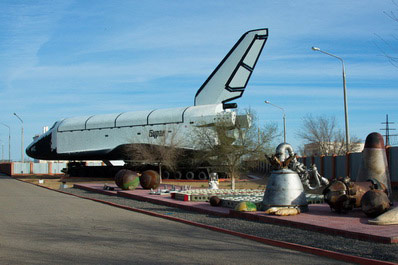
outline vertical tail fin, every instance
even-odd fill
[[[195,105],[215,104],[228,102],[237,98],[241,97],[264,46],[268,36],[268,29],[259,29],[246,32],[238,41],[196,93],[195,100]]]

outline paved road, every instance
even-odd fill
[[[6,177],[0,175],[0,264],[154,264],[158,263],[167,264],[342,264],[342,262],[284,249],[273,247],[225,234],[121,209],[99,203],[52,191]]]

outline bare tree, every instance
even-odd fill
[[[345,135],[342,130],[339,129],[337,134],[335,138],[335,143],[333,151],[333,154],[340,155],[346,154],[348,152],[360,152],[362,151],[360,143],[362,142],[362,140],[354,135],[353,134],[350,138],[349,148],[347,151],[346,144],[346,139]]]
[[[341,129],[337,128],[336,122],[336,118],[332,116],[330,117],[325,117],[321,116],[313,117],[312,115],[308,115],[303,118],[303,124],[300,129],[297,133],[298,136],[302,138],[307,146],[307,148],[300,148],[301,155],[330,155],[334,154],[338,155],[342,155],[353,150],[355,146],[357,146],[360,141],[356,136],[351,137],[351,142],[348,150],[346,150],[345,139],[344,134]]]
[[[232,189],[235,189],[235,180],[245,169],[245,160],[257,159],[259,158],[264,159],[264,154],[270,152],[272,139],[276,136],[277,128],[276,124],[270,124],[260,129],[257,125],[257,121],[256,116],[253,111],[247,110],[242,114],[237,116],[237,120],[234,126],[222,121],[216,123],[210,127],[197,127],[192,138],[194,141],[194,145],[200,147],[202,151],[197,159],[208,162],[215,170],[226,172],[232,183]]]
[[[381,44],[378,44],[376,41],[375,44],[379,49],[392,65],[398,68],[398,57],[391,54],[395,54],[398,52],[397,47],[397,45],[390,42],[386,40],[381,36],[377,34],[375,34],[378,39],[380,40]],[[398,10],[398,4],[393,0],[391,1],[395,7],[395,11],[391,11],[389,12],[383,11],[384,14],[388,17],[394,22],[398,23],[398,18],[397,14]],[[394,35],[392,35],[393,40],[391,41],[398,41],[398,36]]]

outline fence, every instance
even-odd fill
[[[354,181],[356,180],[359,169],[362,159],[362,153],[349,153],[346,155],[340,156],[332,155],[334,156],[301,157],[298,159],[308,167],[312,164],[316,165],[321,175],[329,179],[333,179],[339,177],[348,176]],[[387,157],[390,176],[391,182],[395,182],[395,184],[398,184],[398,147],[388,147],[386,150]]]
[[[337,156],[336,155],[330,156],[324,156],[302,157],[299,158],[299,161],[303,163],[307,168],[313,164],[317,166],[319,173],[323,176],[329,179],[333,179],[339,177],[348,176],[354,181],[356,180],[359,169],[362,159],[362,153],[348,153],[347,155]],[[394,186],[398,186],[398,147],[387,147],[386,151],[391,182],[393,182]],[[270,173],[270,168],[268,164],[263,161],[259,161],[255,169],[256,170],[263,173]]]
[[[51,162],[43,163],[23,162],[25,163],[19,162],[7,162],[5,163],[0,163],[0,173],[6,174],[10,176],[23,175],[35,174],[36,175],[49,175],[64,174],[60,171],[68,165],[64,162]]]

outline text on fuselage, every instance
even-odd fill
[[[155,140],[157,137],[161,137],[165,136],[165,130],[160,130],[154,131],[156,130],[150,130],[149,133],[149,137],[153,137]]]

